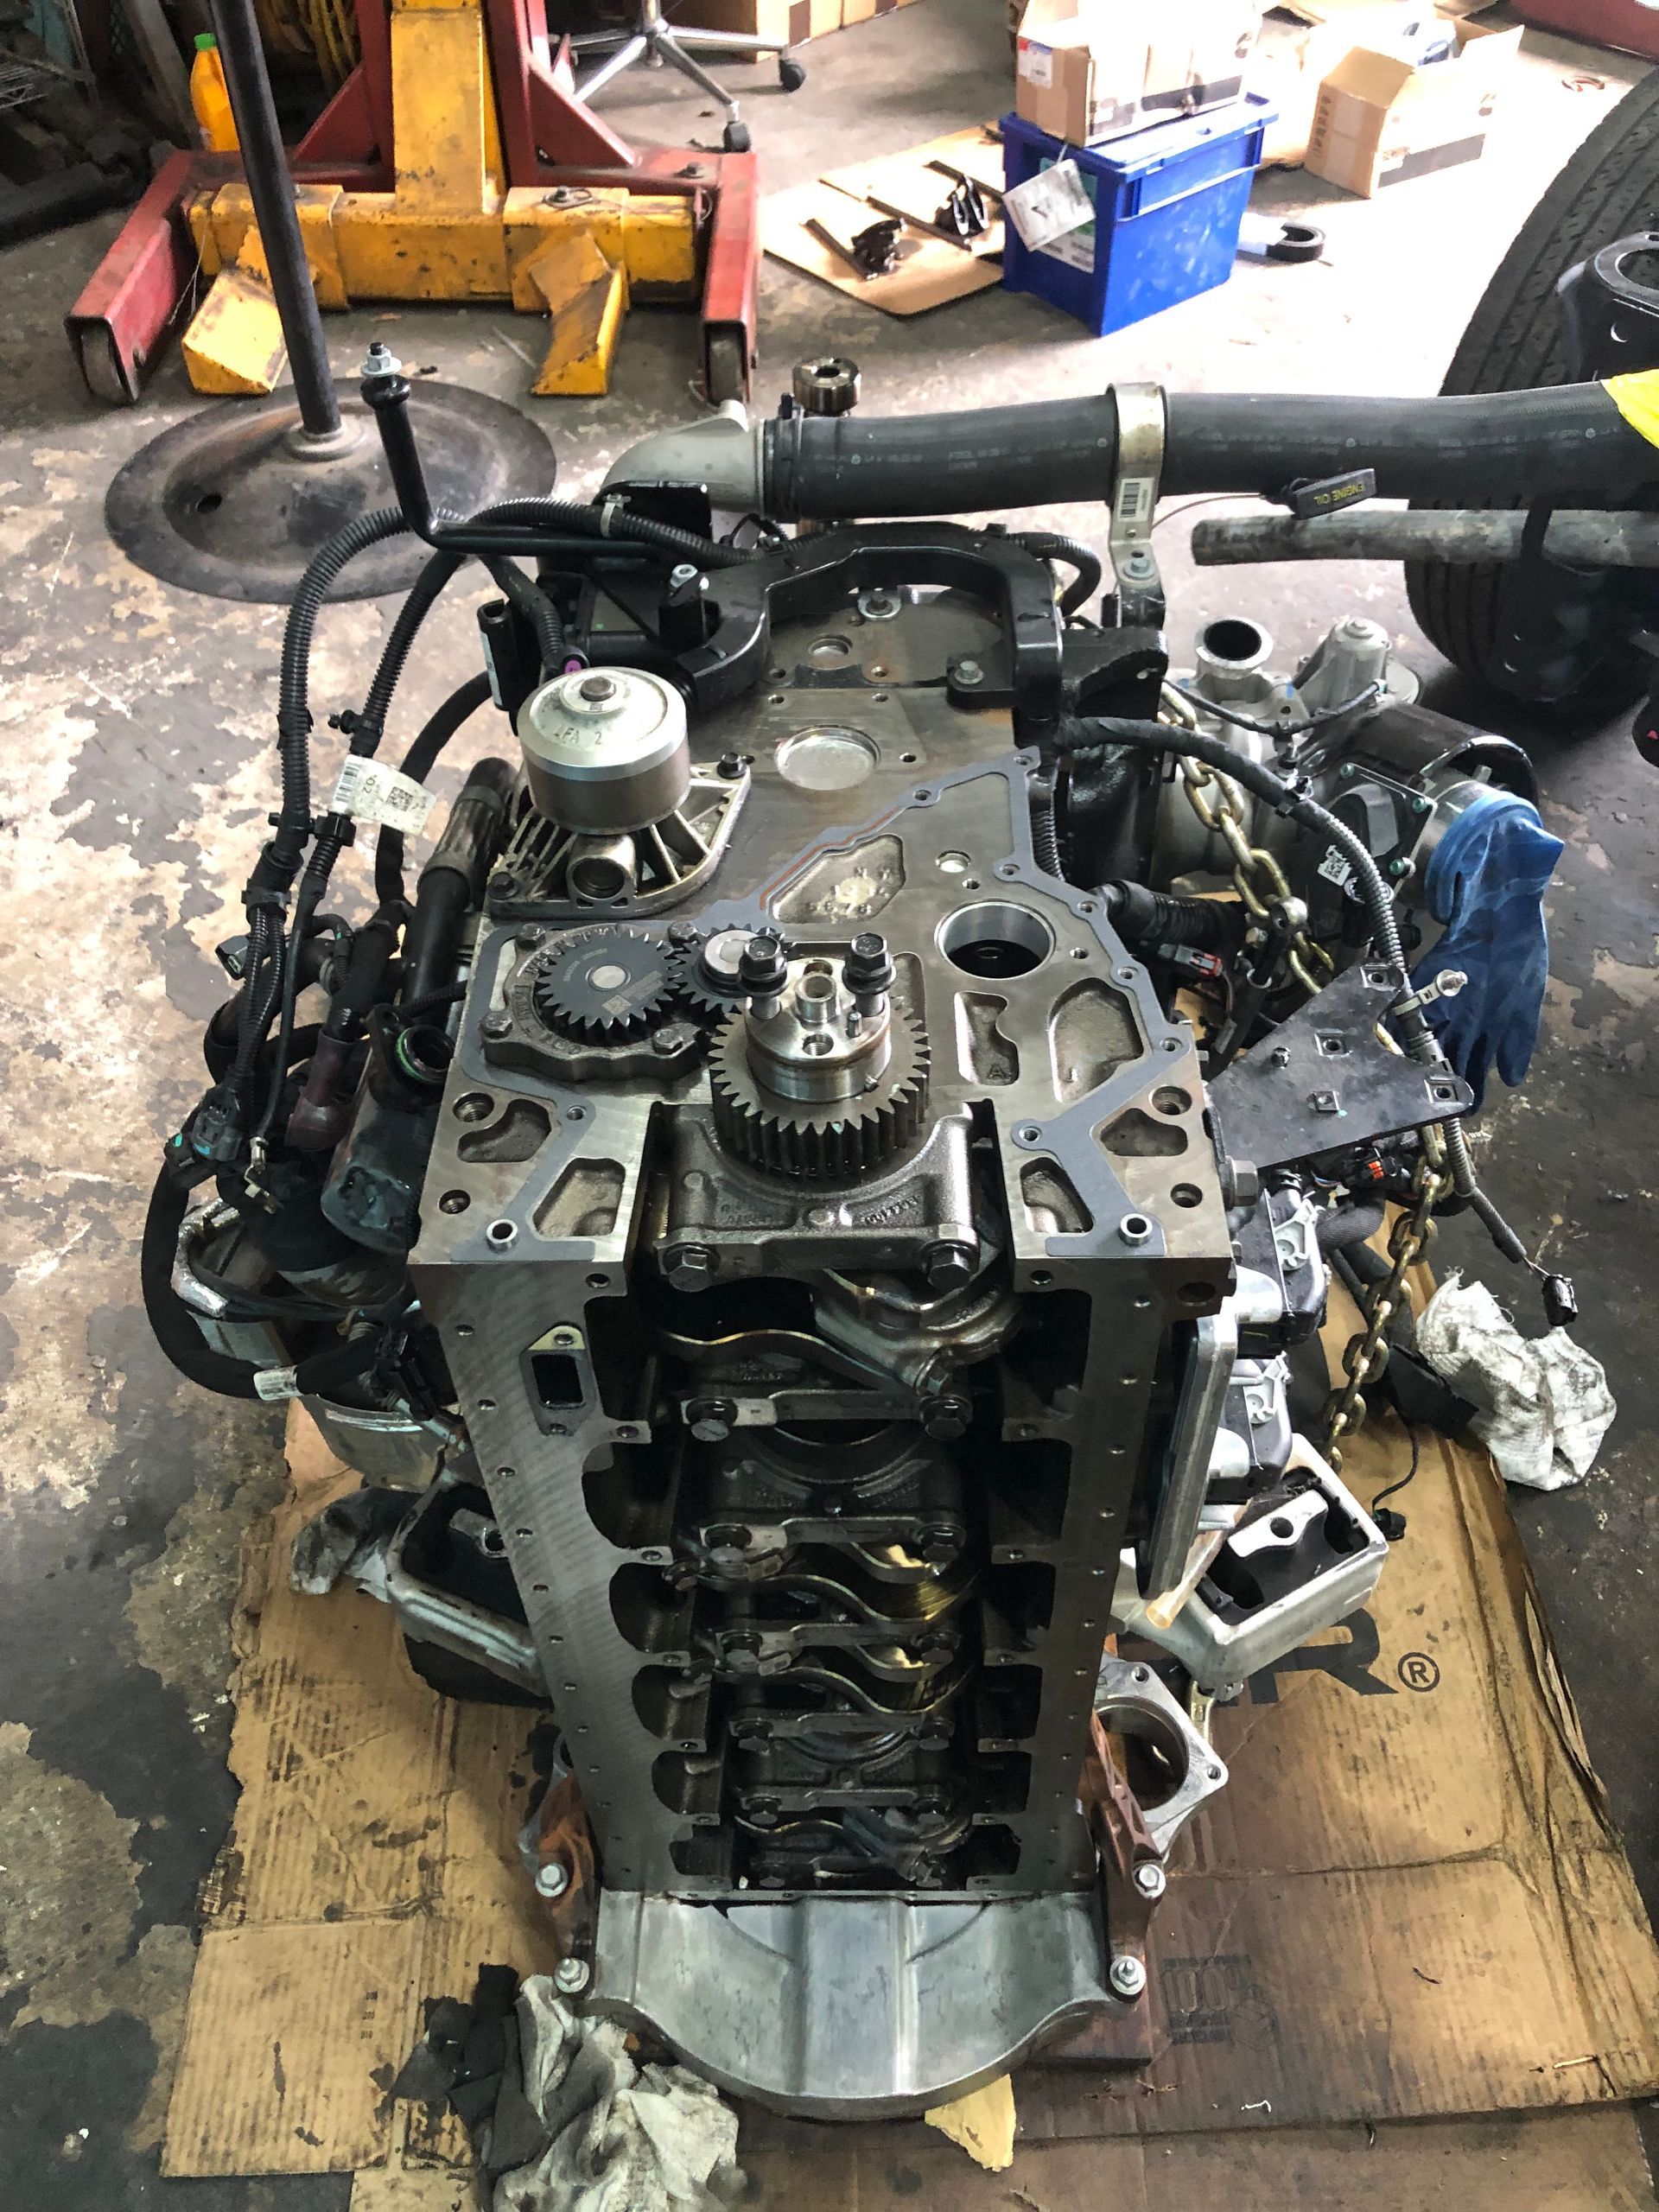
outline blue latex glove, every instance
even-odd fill
[[[1511,1087],[1522,1080],[1535,1045],[1548,971],[1548,942],[1541,899],[1564,846],[1544,828],[1532,803],[1495,789],[1465,810],[1446,830],[1430,861],[1425,887],[1427,906],[1445,931],[1411,976],[1414,988],[1421,988],[1445,969],[1462,969],[1469,980],[1458,996],[1433,1001],[1423,1010],[1454,1068],[1471,1084],[1478,1103],[1492,1065]]]

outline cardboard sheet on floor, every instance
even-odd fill
[[[908,228],[900,238],[899,265],[883,275],[865,279],[824,234],[845,245],[870,224],[883,219],[881,210],[820,180],[770,196],[762,206],[762,242],[766,252],[824,281],[854,299],[895,315],[911,315],[939,307],[1001,282],[1001,264],[969,252],[938,238]]]
[[[1002,232],[999,201],[989,200],[989,228],[968,248],[937,232],[933,221],[957,174],[999,194],[1003,175],[1001,142],[991,125],[980,125],[957,131],[898,154],[827,172],[808,185],[772,194],[763,204],[762,236],[765,251],[870,305],[900,316],[925,312],[999,283]],[[862,278],[832,240],[845,247],[861,231],[890,215],[902,219],[899,266],[880,277]]]
[[[781,2206],[785,2175],[794,2203],[1007,2205],[1014,2185],[1046,2212],[1098,2203],[1121,2166],[1123,2201],[1148,2207],[1194,2202],[1230,2130],[1250,2129],[1260,2201],[1328,2158],[1328,2203],[1421,2203],[1386,2155],[1352,2163],[1374,2124],[1382,2145],[1415,2134],[1441,2186],[1448,2158],[1472,2161],[1463,2204],[1484,2208],[1474,2146],[1502,2145],[1509,2201],[1565,2207],[1640,2200],[1614,2179],[1640,2169],[1628,2111],[1563,2113],[1651,2094],[1659,2082],[1659,1964],[1625,1859],[1606,1819],[1503,1488],[1485,1457],[1423,1435],[1417,1476],[1395,1500],[1409,1523],[1370,1607],[1250,1684],[1216,1726],[1233,1783],[1186,1834],[1152,1943],[1154,2063],[1139,2077],[1029,2065],[1015,2077],[1020,2143],[1009,2174],[985,2177],[921,2124],[834,2132],[747,2114],[740,2153]],[[410,1675],[389,1614],[353,1590],[301,1599],[286,1588],[286,1544],[296,1526],[351,1478],[302,1420],[289,1436],[296,1493],[249,1574],[232,1763],[243,1786],[235,1832],[212,1889],[164,2151],[169,2176],[361,2170],[358,2212],[441,2206],[463,2148],[454,2131],[391,2106],[385,2090],[420,2031],[423,1998],[467,1993],[482,1961],[543,1971],[552,1963],[514,1847],[535,1769],[530,1712],[445,1704]],[[1354,1445],[1345,1471],[1363,1497],[1407,1470],[1404,1435],[1384,1427]],[[1492,2113],[1537,2119],[1411,2129],[1395,2124]]]

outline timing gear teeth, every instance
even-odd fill
[[[930,1050],[919,1023],[895,1007],[892,1013],[891,1057],[874,1090],[823,1105],[788,1101],[760,1089],[750,1072],[745,1047],[746,1023],[741,1014],[730,1018],[714,1042],[709,1065],[716,1130],[728,1147],[753,1165],[804,1179],[844,1180],[876,1168],[912,1140],[921,1127],[927,1103]]]
[[[619,1043],[639,1037],[671,1004],[675,988],[660,943],[645,932],[619,925],[598,925],[563,934],[543,957],[531,989],[531,1005],[537,1018],[558,1033],[591,1042]]]
[[[704,1024],[719,1023],[746,1001],[747,994],[734,969],[728,978],[712,973],[706,960],[707,943],[699,941],[671,955],[670,971],[677,999]],[[776,935],[775,930],[769,927],[758,931],[734,929],[716,933],[715,941],[727,940],[741,944],[754,935]]]

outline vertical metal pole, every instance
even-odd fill
[[[340,429],[341,416],[329,368],[320,312],[313,289],[252,0],[211,0],[212,13],[254,213],[265,254],[305,432],[315,437],[334,437]]]

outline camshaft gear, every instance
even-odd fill
[[[536,976],[531,1000],[535,1013],[548,1027],[572,1037],[599,1043],[618,1043],[640,1036],[672,1002],[673,983],[661,944],[645,932],[614,925],[574,931],[558,940]]]
[[[868,1089],[849,1097],[821,1102],[788,1098],[757,1082],[752,1066],[747,1020],[740,1013],[730,1019],[712,1046],[709,1072],[716,1128],[728,1148],[755,1166],[803,1179],[840,1180],[869,1171],[890,1158],[916,1135],[922,1124],[927,1099],[929,1048],[919,1023],[895,1007],[891,1014],[887,1064]]]

